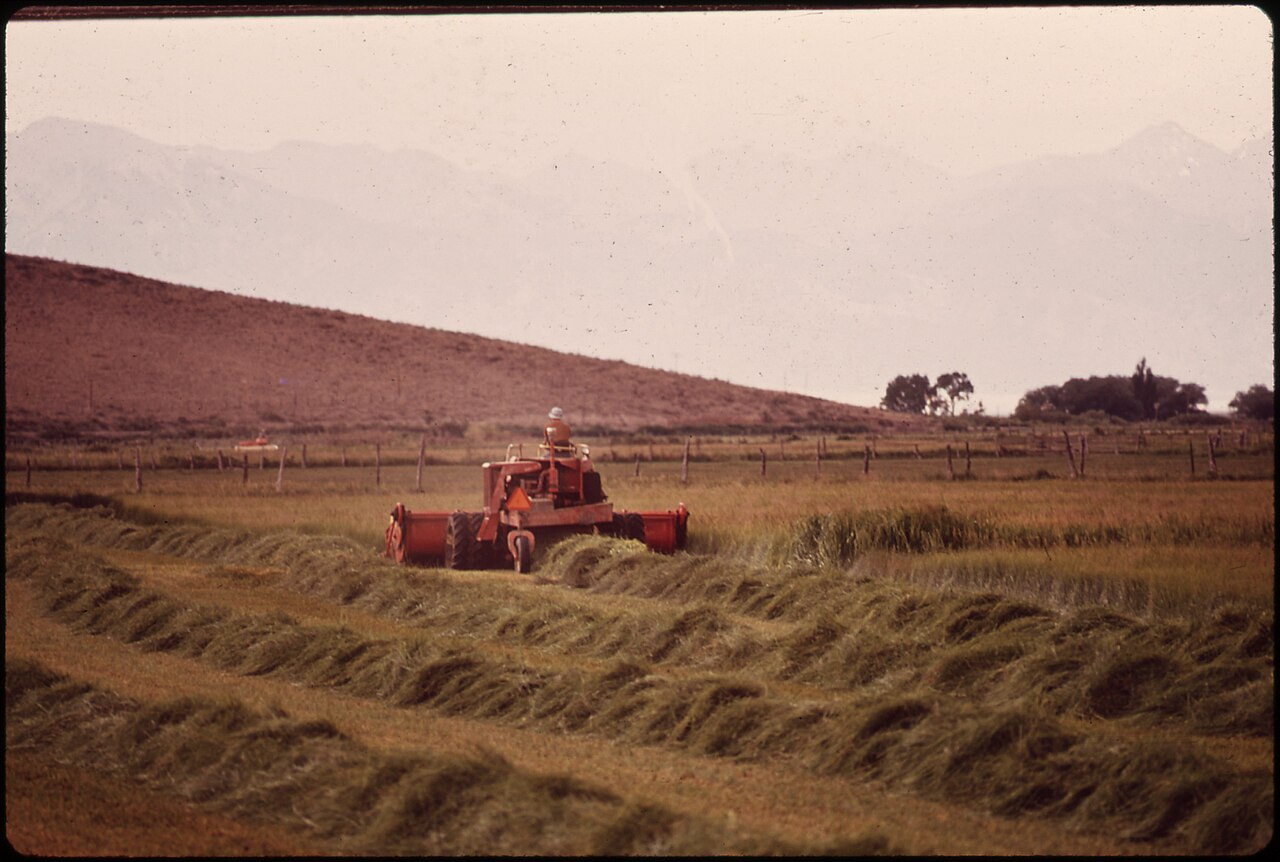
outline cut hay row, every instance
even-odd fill
[[[1010,702],[976,700],[926,687],[908,687],[854,704],[795,703],[778,697],[753,679],[710,674],[698,679],[675,679],[626,661],[605,672],[553,672],[522,664],[503,664],[460,649],[441,649],[421,640],[368,639],[345,629],[302,626],[282,615],[252,616],[189,606],[143,587],[133,577],[47,543],[16,548],[9,556],[8,577],[30,577],[45,590],[50,614],[80,630],[111,635],[145,650],[171,650],[237,673],[269,675],[407,706],[429,706],[444,713],[563,732],[588,732],[621,741],[663,745],[704,755],[770,757],[790,754],[814,771],[861,778],[874,777],[901,790],[1009,815],[1061,817],[1073,826],[1113,830],[1139,841],[1165,840],[1207,853],[1249,847],[1270,830],[1271,774],[1238,772],[1187,744],[1135,743],[1096,728],[1073,731],[1026,697]],[[1132,669],[1098,692],[1103,703],[1145,679],[1146,669]],[[953,662],[951,682],[958,684],[990,659],[974,656],[973,663]]]
[[[657,607],[635,610],[581,602],[580,592],[549,589],[507,593],[508,586],[441,573],[412,577],[334,549],[306,547],[311,540],[278,535],[249,539],[221,558],[262,565],[295,558],[272,583],[451,637],[517,645],[568,656],[751,677],[760,681],[798,683],[840,696],[851,692],[919,688],[1000,702],[1029,698],[1062,714],[1218,735],[1271,735],[1273,719],[1273,616],[1226,606],[1203,618],[1148,623],[1093,607],[1062,614],[995,594],[926,591],[830,571],[798,570],[782,573],[696,557],[658,558],[626,543],[598,537],[579,537],[552,548],[543,567],[548,574],[603,598],[620,593],[657,600]],[[102,540],[124,535],[127,545],[192,555],[188,527],[133,528],[95,514],[58,512],[43,523],[58,534]],[[9,520],[11,529],[37,521],[20,507]],[[769,632],[744,623],[742,617],[773,621]],[[216,533],[203,541],[223,543]]]
[[[343,853],[433,855],[437,854],[534,855],[792,854],[800,852],[874,853],[892,850],[884,839],[870,835],[827,846],[796,846],[725,823],[715,823],[621,797],[609,790],[566,776],[533,774],[516,768],[496,753],[482,750],[470,757],[387,755],[357,743],[326,721],[297,721],[282,713],[257,713],[237,701],[190,698],[146,705],[53,673],[33,661],[6,659],[6,752],[26,752],[128,780],[232,816],[278,824],[306,833]]]
[[[1260,585],[1245,596],[1210,569],[1200,576],[1169,578],[1157,573],[1127,575],[1086,565],[1067,571],[1031,560],[957,555],[946,549],[986,545],[963,538],[967,530],[980,533],[997,530],[981,519],[968,519],[940,507],[929,510],[889,508],[852,514],[803,518],[768,549],[746,545],[699,559],[756,569],[753,579],[786,578],[791,571],[819,567],[936,588],[991,590],[1063,611],[1096,604],[1146,618],[1203,615],[1220,607],[1247,604],[1264,612],[1272,607],[1271,591]],[[154,512],[128,510],[124,503],[89,494],[60,498],[73,504],[33,508],[28,503],[57,502],[51,494],[7,493],[5,519],[20,525],[40,521],[58,528],[58,534],[84,544],[166,553],[231,565],[288,565],[293,574],[312,573],[317,581],[346,583],[360,593],[361,582],[348,576],[353,570],[370,571],[371,555],[365,546],[331,535],[299,535],[281,530],[269,535],[156,519]],[[1261,559],[1275,546],[1272,520],[1242,519],[1223,534],[1250,541],[1239,544],[1208,543],[1204,548],[1239,548]],[[1166,540],[1175,532],[1170,525],[1192,523],[1186,516],[1156,519],[1166,526]],[[1130,554],[1153,548],[1175,549],[1176,545],[1123,544]],[[84,519],[82,513],[116,514],[108,521]],[[1033,547],[1048,556],[1053,543],[1047,540]],[[880,538],[865,542],[855,537],[866,532]]]
[[[1063,614],[996,594],[922,590],[827,570],[796,570],[781,578],[772,571],[731,566],[712,558],[659,558],[595,537],[582,537],[557,545],[548,556],[546,570],[597,593],[655,598],[694,607],[688,617],[713,629],[732,613],[795,624],[790,632],[736,667],[741,670],[765,670],[775,677],[832,688],[853,689],[874,684],[920,685],[1000,702],[1028,698],[1063,713],[1166,725],[1180,719],[1201,733],[1271,735],[1273,722],[1274,614],[1243,607],[1223,607],[1201,619],[1185,618],[1146,622],[1093,606]]]

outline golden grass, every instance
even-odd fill
[[[872,555],[860,570],[880,572],[919,586],[989,589],[1044,601],[1062,608],[1093,602],[1145,616],[1171,607],[1182,613],[1238,599],[1259,608],[1274,605],[1274,550],[1266,546],[1216,547],[1141,545],[1058,548],[1052,550],[989,548],[956,551],[919,557],[883,554]]]
[[[835,777],[824,778],[786,766],[691,757],[686,754],[580,735],[571,736],[401,708],[320,688],[304,688],[280,678],[234,676],[171,653],[143,653],[114,639],[78,634],[38,613],[31,583],[6,580],[6,654],[36,657],[53,669],[144,702],[160,702],[182,696],[217,700],[229,694],[254,710],[292,715],[301,720],[328,720],[346,734],[379,751],[410,756],[448,754],[468,757],[480,746],[492,749],[531,774],[570,774],[588,784],[619,788],[620,796],[693,815],[699,819],[724,821],[761,834],[774,834],[798,848],[815,842],[878,833],[893,836],[893,845],[902,846],[898,836],[915,836],[908,846],[918,851],[979,853],[995,845],[1026,853],[1040,847],[1066,845],[1084,853],[1108,852],[1113,845],[1102,837],[1064,836],[1047,827],[993,823],[981,814],[923,801],[909,809],[885,809],[878,794]],[[950,832],[918,840],[942,810],[955,826]],[[90,800],[85,816],[102,818],[102,807]],[[175,841],[165,855],[182,855],[184,844]],[[59,827],[57,818],[47,819],[52,829]],[[338,852],[330,843],[320,853]]]
[[[629,509],[672,508],[682,500],[693,512],[690,537],[694,550],[721,550],[764,543],[791,521],[815,513],[938,506],[1012,526],[1135,525],[1169,518],[1274,520],[1273,473],[1270,456],[1243,456],[1232,462],[1240,481],[1189,481],[1173,458],[1119,457],[1128,464],[1111,476],[1100,468],[1086,480],[1015,481],[1013,477],[1050,466],[1052,458],[992,459],[984,465],[978,481],[949,482],[935,477],[937,462],[880,458],[869,478],[861,475],[861,463],[833,461],[826,464],[821,479],[814,480],[812,462],[791,461],[770,465],[768,479],[760,480],[757,466],[743,460],[691,464],[689,484],[680,484],[678,462],[644,464],[638,478],[627,463],[600,463],[605,490],[616,506]],[[133,495],[133,470],[34,472],[30,491],[69,494],[77,491],[122,497],[133,507],[156,515],[229,526],[250,526],[347,535],[373,547],[379,546],[389,510],[399,500],[414,509],[480,508],[479,471],[476,463],[428,467],[421,495],[413,490],[417,471],[411,464],[384,468],[379,489],[371,467],[287,469],[283,494],[275,491],[276,470],[251,468],[249,485],[242,485],[240,471],[144,470],[144,493]],[[6,473],[6,492],[26,492],[24,473]]]
[[[829,712],[800,708],[740,672],[839,689],[897,675],[899,686],[924,685],[916,698],[954,692],[995,698],[995,703],[1029,702],[1128,721],[1182,721],[1204,733],[1270,732],[1269,696],[1256,666],[1272,652],[1270,623],[1253,612],[1225,608],[1208,621],[1174,620],[1157,626],[1087,610],[1059,619],[1042,608],[982,594],[917,594],[888,583],[847,576],[745,570],[711,558],[661,558],[611,539],[585,537],[559,545],[548,558],[548,574],[570,573],[595,594],[628,593],[681,603],[679,613],[638,619],[545,601],[523,611],[489,614],[483,583],[470,590],[400,575],[388,564],[359,564],[357,549],[314,539],[213,533],[187,526],[135,528],[100,514],[31,506],[11,509],[6,523],[19,539],[8,562],[14,576],[32,576],[52,561],[50,610],[67,620],[154,649],[176,649],[244,674],[283,674],[311,685],[333,685],[360,695],[505,721],[549,721],[562,730],[588,729],[715,754],[786,752],[805,735],[821,769],[845,710],[877,709],[882,690],[869,687],[870,707],[834,698]],[[56,536],[94,538],[98,533],[133,546],[233,562],[261,573],[285,560],[283,575],[265,575],[311,593],[420,621],[430,627],[580,655],[633,656],[617,666],[568,668],[530,655],[504,656],[436,640],[364,640],[351,630],[309,628],[278,614],[244,618],[182,606],[56,549]],[[655,674],[644,665],[717,654],[724,670],[709,675]],[[725,613],[794,622],[791,632],[764,641]]]
[[[801,756],[814,771],[870,775],[928,796],[963,800],[1007,814],[1047,813],[1086,824],[1116,823],[1142,840],[1193,835],[1199,849],[1239,847],[1257,838],[1256,811],[1243,834],[1225,835],[1219,800],[1240,782],[1258,783],[1185,746],[1128,748],[1101,730],[1082,735],[1059,726],[1053,714],[1077,708],[1109,720],[1179,722],[1208,733],[1269,733],[1272,721],[1266,664],[1273,650],[1269,618],[1226,608],[1207,621],[1185,620],[1152,625],[1091,609],[1063,617],[994,595],[917,593],[874,581],[739,570],[720,561],[664,560],[613,540],[587,537],[564,543],[547,565],[580,565],[590,592],[645,594],[684,605],[661,642],[642,644],[649,653],[607,668],[566,668],[528,653],[515,659],[417,637],[369,640],[350,630],[310,627],[276,613],[252,616],[180,605],[129,578],[32,535],[9,549],[9,577],[40,578],[51,612],[76,627],[133,642],[145,650],[177,651],[239,674],[276,676],[380,700],[498,721],[593,733],[720,756]],[[861,699],[815,697],[801,703],[743,671],[689,675],[658,672],[647,663],[684,662],[690,648],[703,653],[734,625],[725,612],[796,622],[794,631],[741,667],[839,689],[841,680],[895,678],[892,690],[870,685]],[[299,586],[386,608],[422,605],[431,581],[406,584],[388,565],[312,581],[305,568],[327,559],[324,552],[297,552],[283,539],[252,552],[264,559],[291,555],[300,571],[283,576]],[[505,634],[542,649],[581,652],[581,631],[533,619]],[[153,546],[176,547],[206,538],[179,528],[153,528],[128,534]],[[1131,757],[1162,758],[1169,771],[1149,775],[1151,787],[1137,787],[1138,776],[1108,764]],[[21,532],[41,523],[54,532],[70,532],[47,511],[13,510],[6,525]],[[1109,773],[1144,802],[1114,801],[1090,776]],[[112,519],[85,512],[72,517],[110,532]],[[619,553],[581,555],[594,547],[617,546]],[[243,553],[214,535],[210,547]],[[886,696],[913,704],[894,712]],[[612,643],[610,653],[624,657],[627,648]],[[845,609],[830,600],[847,595]]]
[[[654,806],[633,803],[605,789],[569,777],[527,774],[493,752],[480,751],[470,757],[385,755],[353,741],[326,721],[299,721],[282,714],[256,712],[233,700],[181,699],[148,706],[52,673],[35,662],[6,660],[7,751],[36,752],[131,780],[235,816],[284,824],[344,850],[363,854],[640,855],[730,853],[792,853],[815,848],[795,845]],[[871,837],[853,842],[864,851],[887,850],[887,841]]]

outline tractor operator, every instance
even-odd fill
[[[545,434],[548,441],[554,448],[568,448],[571,444],[570,439],[571,431],[569,426],[563,419],[563,410],[559,407],[553,407],[548,414],[548,421],[545,428]]]

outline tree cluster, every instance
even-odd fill
[[[1275,413],[1275,397],[1272,389],[1263,385],[1254,385],[1247,390],[1237,393],[1228,406],[1238,415],[1245,418],[1264,420],[1273,420]]]
[[[967,400],[975,390],[965,372],[951,372],[940,375],[935,382],[923,374],[900,375],[888,383],[881,405],[885,408],[895,412],[955,415],[956,402]]]
[[[1041,387],[1027,392],[1016,407],[1013,415],[1020,420],[1030,420],[1097,411],[1126,420],[1157,420],[1199,411],[1208,401],[1204,388],[1197,383],[1183,383],[1174,378],[1156,375],[1143,358],[1137,365],[1133,374],[1127,377],[1116,375],[1069,379],[1064,384]]]

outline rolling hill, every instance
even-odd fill
[[[260,428],[341,432],[376,429],[462,433],[466,428],[535,435],[549,406],[562,405],[576,430],[591,433],[769,430],[859,431],[890,428],[925,420],[809,397],[759,389],[471,335],[384,321],[352,314],[175,285],[112,270],[25,256],[5,255],[5,386],[7,440],[58,437],[196,436],[253,432]]]

